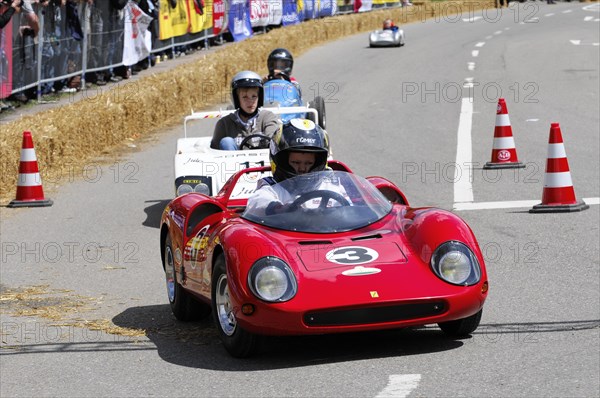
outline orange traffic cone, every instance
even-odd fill
[[[483,168],[486,169],[513,168],[522,168],[526,166],[518,160],[512,130],[505,100],[500,97],[497,107],[496,121],[494,133],[494,137],[491,161],[486,163]]]
[[[565,149],[559,123],[552,123],[550,131],[548,152],[543,192],[542,203],[534,206],[528,211],[532,213],[541,212],[571,212],[580,211],[590,208],[584,201],[578,201],[576,198],[572,181]]]
[[[26,130],[23,134],[22,148],[20,156],[19,173],[17,184],[17,188],[16,199],[10,202],[7,207],[35,207],[50,206],[53,204],[52,200],[44,198],[43,189],[31,133]]]

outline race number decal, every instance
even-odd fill
[[[326,254],[326,259],[331,262],[339,264],[348,265],[363,264],[371,262],[377,259],[380,254],[376,251],[369,248],[357,246],[351,246],[334,249],[330,251]]]

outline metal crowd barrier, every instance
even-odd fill
[[[124,25],[123,12],[111,9],[108,1],[96,1],[94,6],[88,6],[86,2],[77,5],[77,9],[83,35],[81,39],[77,40],[67,26],[67,8],[54,5],[52,1],[49,6],[37,8],[40,27],[37,37],[20,34],[20,27],[27,24],[22,13],[15,13],[12,18],[12,51],[10,55],[0,50],[0,74],[8,75],[8,56],[12,56],[12,85],[11,94],[16,94],[35,87],[39,101],[45,92],[44,86],[76,76],[81,76],[81,87],[84,87],[86,73],[109,70],[123,66]],[[158,40],[157,34],[153,34],[151,54],[167,52],[173,53],[177,47],[203,42],[206,48],[209,39],[214,37],[211,28],[194,34],[187,34],[166,40]],[[8,39],[4,35],[0,40],[0,48],[4,48],[1,44]]]

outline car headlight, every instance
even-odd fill
[[[200,193],[205,195],[209,195],[210,193],[210,189],[207,184],[202,183],[198,183],[194,188],[194,192]]]
[[[183,184],[178,187],[176,192],[177,196],[179,196],[188,193],[193,192],[193,188],[189,185],[187,184]]]
[[[294,275],[289,266],[282,260],[276,257],[268,256],[258,260],[253,264],[248,276],[248,284],[251,290],[256,297],[264,301],[271,302],[284,302],[289,300],[294,297],[297,291],[297,283]]]
[[[467,286],[475,284],[479,282],[481,274],[480,266],[476,257],[466,245],[457,241],[449,241],[440,245],[433,254],[431,260],[431,267],[436,275],[448,283]]]

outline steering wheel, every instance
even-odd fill
[[[317,209],[325,209],[330,199],[331,199],[339,203],[343,206],[350,206],[350,202],[343,196],[339,193],[333,191],[327,190],[315,190],[303,194],[298,197],[294,201],[289,207],[289,211],[294,211],[298,209],[301,205],[313,199],[317,198],[321,198],[321,201]]]
[[[240,150],[245,148],[252,150],[269,148],[270,144],[271,138],[263,134],[258,133],[256,134],[252,134],[245,137],[239,145]],[[259,140],[253,140],[258,139]]]

